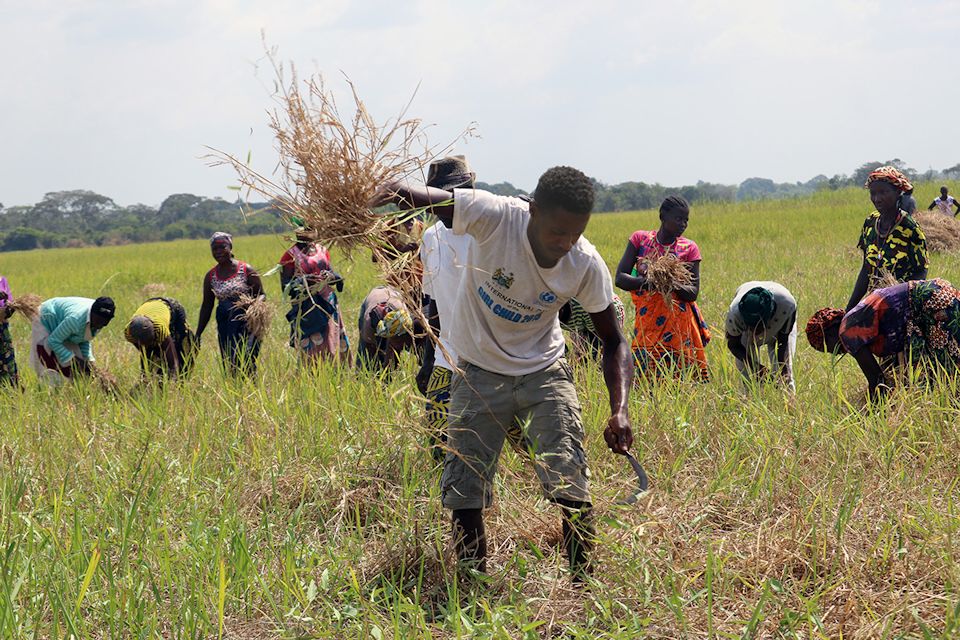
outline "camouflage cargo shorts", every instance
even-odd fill
[[[446,454],[441,482],[443,506],[450,509],[473,509],[490,507],[493,500],[493,483],[501,450],[511,431],[519,427],[532,458],[544,494],[547,499],[589,503],[589,471],[583,445],[585,435],[581,417],[581,409],[573,381],[572,370],[563,358],[542,370],[523,376],[503,376],[464,362],[459,365],[461,372],[453,378]]]

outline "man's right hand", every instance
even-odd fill
[[[613,453],[624,454],[629,450],[633,443],[633,436],[629,418],[625,412],[621,412],[611,416],[604,431],[604,437],[605,441]]]

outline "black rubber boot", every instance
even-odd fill
[[[458,559],[462,566],[482,573],[486,573],[486,562],[487,548],[482,509],[453,510],[452,515],[453,533]]]
[[[591,556],[593,551],[595,534],[592,511],[589,504],[581,503],[579,507],[574,503],[562,506],[562,527],[564,548],[569,561],[571,577],[574,584],[583,584],[592,574]]]

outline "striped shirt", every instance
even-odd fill
[[[40,322],[49,333],[47,344],[61,365],[68,365],[74,357],[74,353],[66,347],[65,343],[75,344],[79,349],[84,360],[91,362],[95,361],[88,335],[92,307],[95,300],[81,297],[59,297],[46,300],[40,307]],[[91,330],[90,337],[95,336],[97,332]]]
[[[163,342],[166,338],[170,337],[171,312],[169,306],[160,298],[149,300],[142,304],[134,313],[132,317],[141,316],[147,317],[152,322],[157,343]],[[130,330],[130,323],[128,323],[124,332],[125,339],[129,342],[136,344],[131,335]]]

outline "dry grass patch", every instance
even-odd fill
[[[913,214],[913,217],[920,226],[926,238],[928,250],[936,252],[951,252],[960,250],[960,222],[956,218],[944,215],[938,212],[926,211],[920,211]]]

